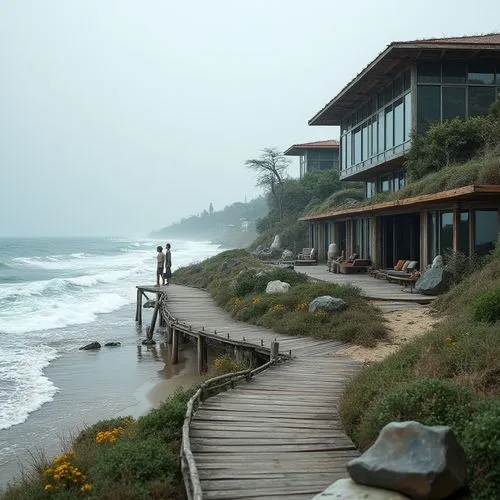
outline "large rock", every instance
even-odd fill
[[[93,342],[88,344],[84,346],[79,348],[79,350],[97,350],[101,348],[101,346],[99,342],[95,341]]]
[[[450,273],[440,266],[432,267],[424,272],[415,284],[415,290],[421,294],[430,295],[436,295],[448,289],[451,279]]]
[[[339,479],[324,491],[312,498],[315,500],[396,500],[408,500],[408,497],[394,491],[366,486],[357,484],[349,478]]]
[[[433,268],[440,267],[444,267],[444,263],[443,258],[441,255],[437,255],[433,260],[431,267]]]
[[[279,280],[274,280],[276,281],[271,281],[267,284],[266,288],[266,292],[267,294],[276,293],[287,293],[290,288],[290,284]]]
[[[271,245],[270,244],[270,249],[273,250],[281,249],[282,248],[282,244],[281,239],[279,235],[276,235]]]
[[[383,428],[374,444],[361,456],[350,461],[346,467],[351,477],[356,483],[397,491],[417,500],[445,498],[457,491],[464,485],[467,472],[465,454],[450,427],[444,426],[425,426],[417,422],[392,422]]]
[[[309,312],[314,312],[318,310],[324,310],[329,312],[333,312],[340,311],[346,308],[346,303],[342,299],[329,296],[320,296],[312,300],[309,305]]]
[[[330,262],[336,258],[338,257],[338,248],[336,243],[331,243],[328,248],[327,254],[328,262]]]

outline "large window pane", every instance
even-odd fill
[[[385,111],[385,130],[386,146],[386,150],[392,148],[394,144],[393,139],[393,113],[392,106],[388,106]]]
[[[383,176],[385,177],[381,177],[381,192],[385,193],[386,192],[391,192],[392,190],[392,177],[390,176]]]
[[[412,126],[411,101],[411,93],[409,93],[405,95],[404,102],[405,124],[405,141],[409,140],[411,136]]]
[[[352,134],[350,131],[346,136],[346,168],[349,168],[352,164]]]
[[[419,62],[417,69],[417,83],[440,83],[441,79],[441,66],[439,62]]]
[[[443,254],[447,250],[453,249],[453,212],[440,212],[440,253]]]
[[[456,117],[465,118],[465,87],[442,87],[442,120],[450,120]]]
[[[470,61],[468,67],[468,82],[476,84],[494,84],[495,77],[494,74],[494,63],[486,61]]]
[[[500,86],[500,61],[496,66],[496,84],[499,84]]]
[[[376,189],[376,182],[374,181],[367,181],[365,185],[366,187],[366,197],[367,199],[370,198],[375,195]]]
[[[434,211],[428,214],[428,256],[431,261],[438,255],[438,232],[437,215]]]
[[[460,216],[459,239],[459,250],[466,255],[469,255],[469,222],[469,211],[461,211]]]
[[[380,111],[378,115],[378,153],[381,153],[385,151],[385,121],[384,119],[385,115],[384,111]]]
[[[400,99],[394,103],[394,143],[396,146],[402,144],[404,141],[404,104],[403,99]]]
[[[484,255],[493,250],[495,244],[498,240],[499,229],[498,220],[498,210],[495,209],[491,210],[475,210],[475,251],[480,255]]]
[[[369,157],[369,128],[367,123],[364,124],[362,131],[362,138],[363,142],[362,153],[362,159],[365,160]]]
[[[418,131],[421,132],[425,131],[431,123],[440,121],[441,117],[441,87],[437,86],[422,86],[418,86],[417,105],[417,113]]]
[[[341,170],[344,170],[346,167],[346,139],[345,135],[341,137]]]
[[[468,113],[469,117],[487,113],[491,105],[495,100],[495,87],[468,87]]]
[[[372,131],[372,148],[371,155],[374,155],[378,153],[378,125],[377,116],[373,116]]]
[[[445,83],[465,83],[466,79],[466,66],[465,62],[447,61],[443,61],[442,70],[442,81]]]
[[[362,147],[361,134],[361,129],[359,128],[354,131],[354,164],[357,164],[361,162]]]

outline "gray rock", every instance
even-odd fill
[[[282,248],[282,244],[281,239],[279,235],[276,235],[270,247],[271,250],[277,250]]]
[[[106,344],[105,342],[105,347],[116,347],[121,346],[121,343],[119,342],[107,342]]]
[[[279,280],[275,280],[269,282],[266,287],[266,292],[267,294],[276,293],[287,293],[290,288],[290,284]]]
[[[325,310],[329,312],[335,312],[340,311],[346,308],[346,303],[342,299],[329,296],[321,296],[312,300],[309,305],[309,312],[315,312],[318,310]]]
[[[328,261],[332,261],[334,259],[338,257],[338,248],[336,243],[331,243],[328,248],[327,255]]]
[[[357,484],[349,478],[347,478],[338,480],[321,493],[315,496],[312,500],[408,500],[409,497],[403,495],[397,492],[384,489],[376,488]]]
[[[99,342],[95,341],[93,342],[88,344],[84,346],[79,348],[79,350],[97,350],[101,348],[101,346]]]
[[[156,304],[156,301],[152,299],[149,300],[148,300],[143,304],[143,308],[154,308]]]
[[[374,444],[361,456],[350,461],[347,466],[351,478],[357,483],[397,491],[417,500],[434,499],[443,499],[457,491],[464,485],[467,472],[465,454],[450,427],[444,426],[425,426],[417,422],[392,422],[383,428]]]
[[[439,265],[438,267],[433,267],[425,271],[415,283],[415,291],[422,294],[429,295],[436,295],[447,290],[451,281],[451,274]]]

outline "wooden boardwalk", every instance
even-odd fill
[[[292,351],[293,359],[269,369],[232,390],[213,396],[201,404],[190,425],[191,447],[198,468],[204,499],[309,499],[324,489],[337,479],[348,476],[344,464],[359,453],[343,431],[339,420],[338,411],[341,394],[347,380],[357,372],[361,365],[347,357],[335,355],[335,351],[342,343],[335,341],[326,341],[281,335],[263,328],[236,321],[215,305],[206,291],[171,284],[167,291],[168,311],[179,320],[192,325],[193,329],[203,327],[234,339],[267,346],[276,339],[279,343],[281,352]]]
[[[420,304],[429,304],[437,297],[421,294],[416,292],[410,293],[409,287],[406,289],[398,284],[390,283],[385,280],[374,278],[365,273],[353,274],[348,274],[332,273],[328,271],[326,263],[321,263],[314,266],[306,266],[294,269],[297,271],[319,280],[341,284],[351,284],[360,288],[365,298],[381,301],[404,302]]]

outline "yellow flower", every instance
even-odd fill
[[[44,490],[45,492],[49,492],[53,491],[54,487],[52,486],[54,485],[48,484],[44,486]]]
[[[92,489],[92,485],[88,483],[85,483],[80,489],[81,492],[86,493],[91,491]]]

